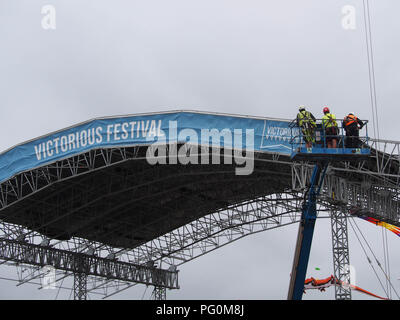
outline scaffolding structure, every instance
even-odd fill
[[[91,294],[107,298],[137,284],[154,286],[153,299],[166,298],[166,289],[179,289],[177,267],[196,258],[249,235],[299,222],[303,193],[310,179],[312,166],[306,162],[292,163],[288,157],[277,154],[256,153],[254,174],[242,177],[234,176],[233,167],[228,165],[212,166],[149,166],[145,161],[146,146],[136,146],[94,150],[21,173],[0,184],[0,259],[7,265],[30,268],[29,277],[19,272],[16,280],[19,284],[34,283],[44,274],[40,269],[49,264],[57,270],[56,281],[66,277],[73,277],[74,298],[85,299]],[[329,166],[319,197],[318,217],[331,217],[335,276],[349,279],[344,266],[349,264],[349,259],[346,217],[350,211],[355,215],[368,215],[400,227],[399,188],[400,169],[399,162],[399,142],[372,139],[371,157],[356,163],[348,161]],[[132,210],[137,210],[139,221],[121,217],[123,213],[128,217]],[[336,298],[346,299],[352,296],[337,291]],[[150,204],[142,211],[143,203]],[[153,260],[153,267],[147,264]],[[167,269],[156,268],[162,265]]]
[[[351,289],[349,285],[351,283],[349,246],[348,237],[347,214],[339,210],[337,211],[332,211],[331,214],[332,247],[333,257],[333,261],[334,277],[345,285],[335,285],[335,300],[351,300]]]

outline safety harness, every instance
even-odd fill
[[[305,128],[311,126],[311,127],[315,127],[316,125],[315,121],[312,119],[311,114],[310,112],[303,110],[305,111],[300,111],[297,117],[298,117],[298,120],[299,126]]]
[[[323,120],[325,120],[324,123],[325,128],[333,127],[337,127],[337,123],[335,119],[334,119],[332,114],[328,113],[327,115],[326,113]],[[325,123],[326,121],[327,119],[327,123]]]

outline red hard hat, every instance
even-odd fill
[[[324,107],[323,111],[324,115],[325,113],[329,113],[330,111],[328,107]]]

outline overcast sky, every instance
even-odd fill
[[[293,119],[300,104],[308,105],[316,117],[322,117],[322,106],[328,105],[338,118],[343,118],[346,112],[353,111],[362,118],[372,120],[362,0],[140,0],[0,0],[0,104],[2,112],[1,123],[0,150],[44,134],[96,117],[182,109],[209,111]],[[167,292],[169,299],[286,299],[298,224],[250,236],[199,258],[180,267],[180,290]],[[380,137],[400,141],[398,128],[400,89],[399,0],[370,0]],[[317,221],[307,276],[327,277],[333,273],[330,220],[322,219]],[[385,295],[350,228],[350,260],[356,271],[358,285],[379,295]],[[43,291],[30,284],[16,287],[14,283],[0,280],[0,299],[53,299],[57,295],[51,290]],[[398,249],[400,238],[388,232],[391,274],[395,288],[400,293]],[[360,220],[358,222],[378,257],[383,261],[381,229]],[[114,297],[128,299],[149,298],[152,289],[139,285]],[[42,22],[45,15],[41,13],[43,5],[53,5],[56,11],[56,29],[43,29]],[[342,25],[342,7],[349,4],[355,8],[355,30],[345,30]],[[334,299],[334,291],[333,287],[324,293],[312,292],[305,294],[304,299]],[[16,271],[2,266],[0,276],[5,276]],[[353,293],[353,299],[367,299],[365,295]],[[69,293],[58,296],[68,298]]]

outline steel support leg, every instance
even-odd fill
[[[85,274],[85,261],[82,256],[78,256],[76,259],[75,263],[76,263],[77,270],[74,274],[74,300],[87,300],[87,278],[88,276],[86,272]]]
[[[345,285],[338,286],[340,285],[335,285],[335,300],[351,300],[351,289],[346,284],[350,284],[350,268],[349,253],[348,238],[347,217],[345,213],[341,211],[331,211],[331,218],[332,241],[333,255],[334,277]]]
[[[87,300],[87,274],[83,273],[75,273],[74,276],[74,300]]]
[[[164,287],[155,286],[153,291],[152,294],[152,300],[166,300],[166,288]]]

